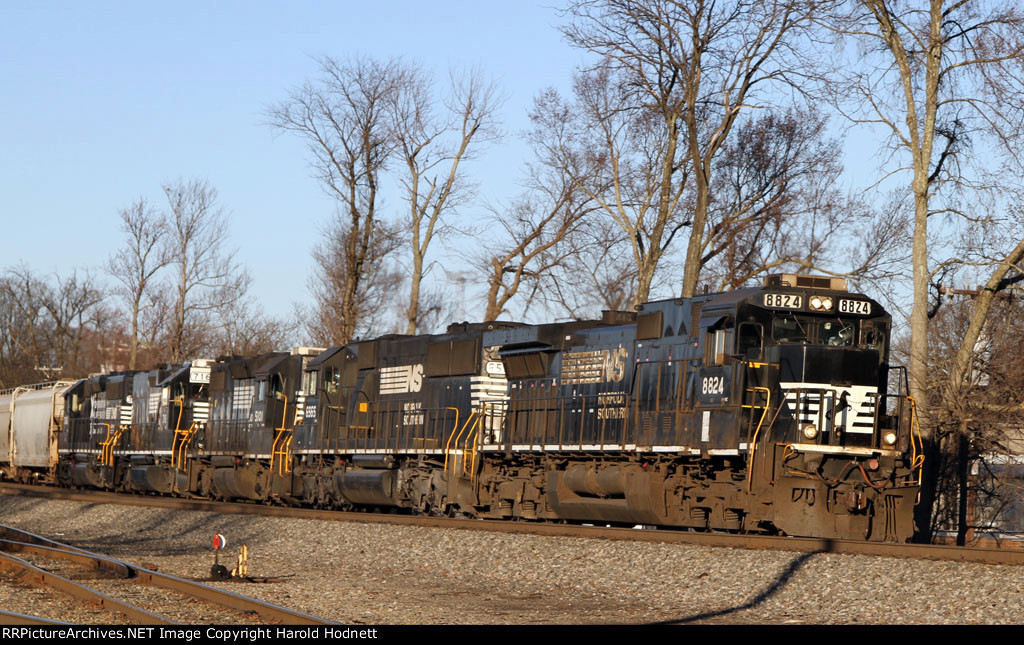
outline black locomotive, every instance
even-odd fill
[[[451,325],[445,334],[383,337],[324,350],[308,348],[253,357],[224,357],[161,370],[94,377],[67,387],[55,477],[61,484],[341,508],[398,507],[426,513],[532,520],[563,520],[903,542],[910,537],[922,461],[911,398],[888,391],[890,380],[903,383],[888,365],[891,318],[875,300],[847,292],[843,279],[776,274],[761,287],[646,303],[636,312],[605,312],[602,320],[532,325],[505,322]]]

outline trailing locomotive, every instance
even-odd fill
[[[508,519],[585,521],[902,542],[910,537],[922,463],[909,396],[888,393],[890,317],[875,300],[848,292],[842,279],[782,274],[770,277],[764,286],[647,303],[636,312],[605,312],[602,320],[534,325],[504,322],[452,325],[444,335],[388,336],[320,351],[308,348],[253,357],[223,357],[160,370],[99,376],[67,385],[56,478],[64,485],[344,508],[394,507],[419,512]]]

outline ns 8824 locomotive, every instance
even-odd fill
[[[644,304],[635,316],[608,314],[604,324],[560,334],[558,327],[525,327],[485,333],[484,344],[496,346],[509,374],[509,394],[503,436],[485,445],[482,478],[491,480],[497,503],[529,515],[542,506],[552,517],[740,531],[776,531],[791,535],[877,540],[906,541],[913,533],[912,513],[919,491],[920,439],[913,431],[913,401],[903,394],[888,394],[890,317],[874,299],[848,293],[843,279],[794,275],[774,275],[761,287]]]

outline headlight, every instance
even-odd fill
[[[828,296],[814,295],[809,298],[809,306],[812,311],[831,311],[833,307],[833,298]]]
[[[883,440],[886,445],[893,445],[896,443],[897,437],[896,433],[891,431],[887,431],[883,436]]]
[[[812,424],[807,424],[803,425],[802,432],[806,439],[814,439],[817,435],[817,428]]]

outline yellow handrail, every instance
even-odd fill
[[[486,403],[484,403],[480,413],[476,418],[466,438],[466,443],[463,449],[463,456],[462,465],[463,475],[472,477],[475,472],[475,459],[477,451],[479,436],[479,428],[482,420],[486,414]],[[467,466],[466,454],[470,454],[470,464]],[[472,448],[469,446],[472,440]]]
[[[175,430],[175,442],[172,447],[171,464],[172,468],[176,468],[181,469],[185,462],[185,451],[193,438],[202,425],[197,422],[193,422],[187,430]]]
[[[279,396],[283,398],[284,402],[281,427],[276,428],[276,435],[272,446],[271,463],[271,472],[274,471],[276,457],[281,457],[277,464],[279,475],[283,476],[292,472],[289,459],[287,459],[290,448],[292,438],[291,434],[292,430],[286,427],[287,409],[287,395],[276,393],[275,398]]]
[[[911,475],[915,470],[919,471],[917,481],[910,482],[914,484],[920,484],[921,480],[920,472],[923,471],[923,465],[925,460],[923,439],[921,435],[918,417],[916,410],[916,402],[912,396],[905,397],[910,401],[911,407],[911,425],[910,423],[912,457],[911,462]],[[917,439],[920,444],[922,454],[917,455],[917,442],[914,441],[915,427],[917,432]]]
[[[183,414],[184,404],[184,397],[177,399],[171,400],[171,403],[177,403],[179,406],[179,413],[178,418],[176,423],[175,432],[180,431],[181,422]]]
[[[101,464],[113,467],[113,455],[114,445],[120,438],[129,425],[118,425],[116,430],[111,434],[111,424],[98,424],[107,427],[107,434],[104,441],[100,443],[101,451]]]
[[[111,429],[110,431],[111,425],[106,423],[98,423],[95,425],[104,426],[106,429],[106,434],[104,440],[99,443],[99,447],[101,448],[101,452],[100,463],[105,465],[105,451],[110,439]]]
[[[471,433],[467,436],[466,443],[462,449],[463,457],[462,466],[463,474],[472,474],[466,467],[466,460],[465,456],[468,449],[470,437],[479,424],[483,411],[486,407],[485,403],[480,410],[473,410],[471,414],[462,427],[457,436],[453,435],[449,437],[449,441],[446,447],[444,469],[446,474],[448,471],[448,460],[452,439],[454,436],[455,450],[459,451],[459,444],[467,430]],[[456,467],[453,467],[453,475]]]
[[[291,430],[284,428],[277,428],[275,437],[272,448],[271,461],[271,472],[274,471],[276,461],[280,476],[291,472],[290,462],[287,458],[288,453],[291,443]],[[276,459],[280,455],[280,460]]]
[[[765,387],[756,386],[751,390],[756,391],[763,391],[766,396],[766,402],[763,408],[762,414],[754,433],[750,447],[750,463],[747,474],[748,493],[752,492],[752,472],[754,468],[756,453],[756,449],[758,436],[765,418],[770,407],[770,389]]]
[[[452,440],[455,436],[455,431],[459,426],[459,418],[460,412],[458,408],[450,407],[446,407],[447,410],[454,410],[456,414],[455,417],[455,422],[447,440],[445,450],[444,471],[447,475],[448,469],[448,461]]]

